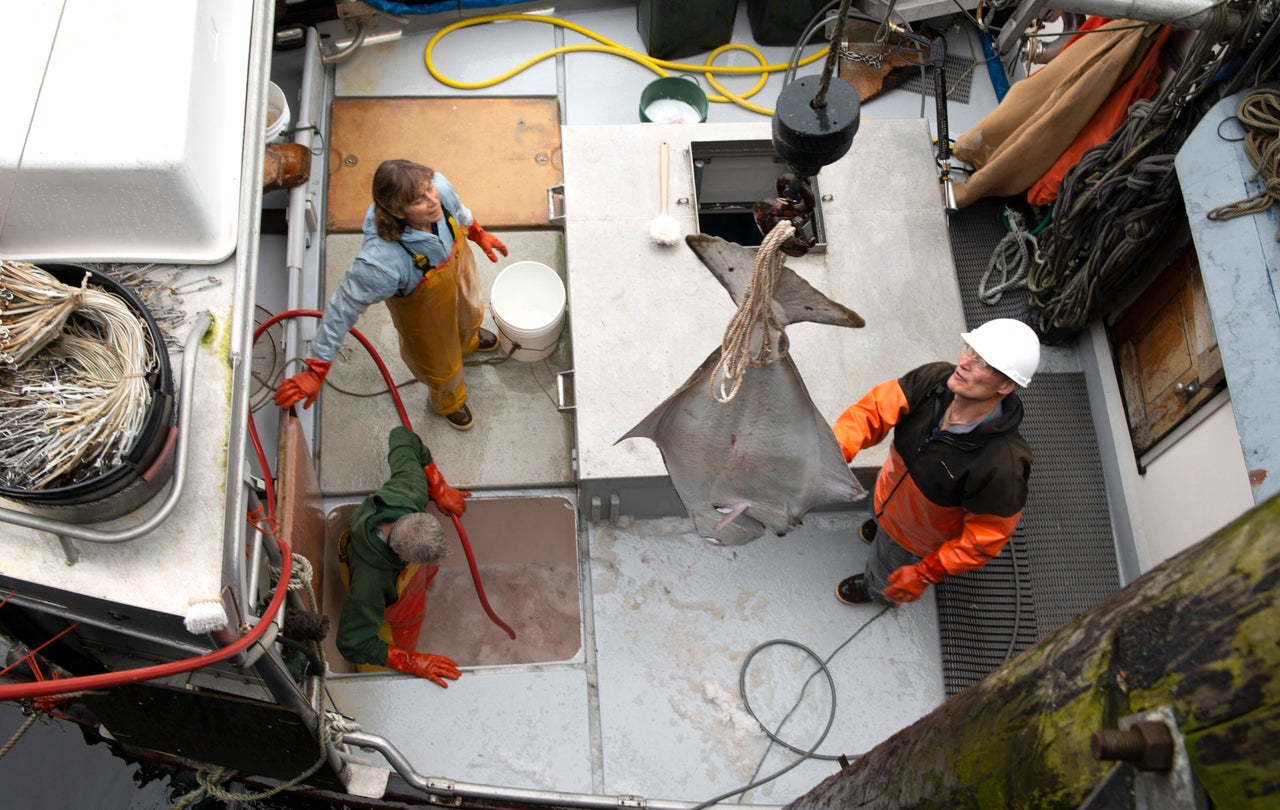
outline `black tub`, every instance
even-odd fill
[[[90,285],[120,297],[144,321],[148,336],[156,350],[157,366],[148,374],[147,381],[152,393],[152,401],[137,440],[121,464],[94,477],[63,486],[52,486],[37,491],[0,486],[0,496],[25,505],[32,511],[55,519],[78,523],[110,520],[132,512],[156,494],[172,478],[174,459],[172,451],[177,432],[174,422],[175,408],[171,367],[163,336],[151,313],[131,290],[108,277],[82,265],[49,263],[37,265],[66,285],[79,286],[87,274]]]

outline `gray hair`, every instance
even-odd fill
[[[427,564],[437,562],[449,554],[449,547],[440,523],[434,516],[421,512],[406,514],[396,520],[389,533],[388,545],[404,562]]]

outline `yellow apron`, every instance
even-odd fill
[[[411,651],[416,650],[421,628],[425,615],[425,602],[426,590],[438,572],[440,566],[433,564],[408,563],[398,576],[396,583],[397,601],[388,606],[383,623],[377,635],[383,642]],[[347,550],[350,534],[349,528],[341,533],[338,542],[340,569],[344,588],[350,588],[350,571]],[[371,664],[356,664],[357,670],[362,672],[387,671],[387,668]]]
[[[438,414],[450,414],[466,403],[466,391],[461,358],[475,351],[478,342],[477,331],[483,319],[484,306],[474,259],[464,232],[451,217],[446,217],[454,239],[453,252],[444,262],[426,272],[416,288],[408,295],[389,298],[385,301],[398,334],[401,357],[415,378],[428,387],[429,406]]]

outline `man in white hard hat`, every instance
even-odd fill
[[[1032,459],[1030,447],[1017,431],[1024,411],[1016,390],[1028,386],[1039,364],[1040,344],[1035,332],[1022,321],[997,318],[961,335],[965,342],[956,365],[940,362],[927,364],[875,387],[840,416],[833,429],[848,462],[862,449],[878,444],[893,430],[894,438],[873,490],[873,517],[860,526],[859,536],[872,546],[864,572],[845,578],[836,587],[837,598],[848,605],[873,601],[893,605],[917,600],[928,587],[947,576],[980,568],[1000,553],[1020,519],[1026,499]]]

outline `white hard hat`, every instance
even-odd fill
[[[999,318],[987,322],[972,331],[960,334],[963,340],[992,367],[1000,371],[1021,387],[1027,387],[1038,366],[1040,355],[1040,342],[1034,330],[1026,324],[1016,319]]]

